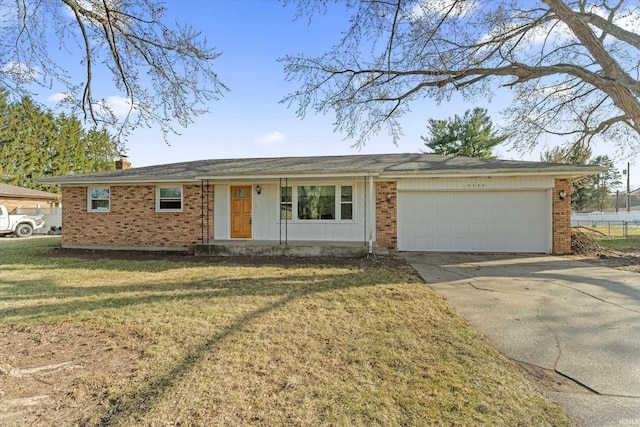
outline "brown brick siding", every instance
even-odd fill
[[[386,182],[376,182],[376,236],[378,246],[385,247],[389,249],[397,249],[397,188],[395,180]],[[387,193],[392,195],[391,201],[387,201]]]
[[[156,185],[137,185],[135,186],[110,186],[110,212],[87,212],[87,187],[62,187],[63,201],[64,199],[62,218],[63,225],[62,246],[150,247],[160,247],[192,249],[193,245],[201,241],[203,231],[207,232],[206,217],[208,213],[210,223],[208,239],[213,239],[213,186],[206,187],[209,192],[209,202],[204,204],[205,213],[202,212],[201,185],[183,185],[183,213],[156,212]]]
[[[571,181],[566,179],[556,179],[552,195],[552,216],[553,250],[553,254],[559,255],[571,253],[571,194],[572,188]],[[567,193],[564,200],[560,200],[559,193],[563,190]]]

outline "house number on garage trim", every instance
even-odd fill
[[[468,184],[462,184],[462,188],[484,188],[485,186],[485,184],[482,184],[470,183]]]

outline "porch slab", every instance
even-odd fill
[[[277,241],[237,240],[217,240],[195,245],[195,256],[274,256],[297,257],[327,257],[350,258],[366,257],[369,252],[368,246],[361,242],[311,241],[290,241],[286,243]],[[375,246],[372,251],[377,255],[388,255],[387,249]]]

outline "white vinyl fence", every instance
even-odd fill
[[[628,212],[601,212],[579,213],[572,212],[571,221],[572,227],[587,227],[605,235],[610,236],[621,236],[625,237],[636,236],[640,236],[640,212],[636,211]]]
[[[52,226],[58,228],[62,226],[62,207],[45,207],[43,208],[17,208],[14,213],[18,214],[33,215],[43,215],[46,223],[45,227],[41,229],[36,231],[36,233],[41,234],[47,234]]]

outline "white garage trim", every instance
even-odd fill
[[[483,191],[398,191],[398,250],[403,251],[503,252],[551,253],[552,249],[551,204],[551,190],[517,190]]]
[[[462,179],[442,178],[420,178],[404,179],[398,180],[397,187],[398,191],[411,190],[418,190],[422,191],[435,190],[457,191],[496,190],[516,189],[529,190],[537,189],[542,190],[552,189],[554,186],[554,178],[547,176],[514,176],[506,177],[486,176],[484,177],[471,177]]]

